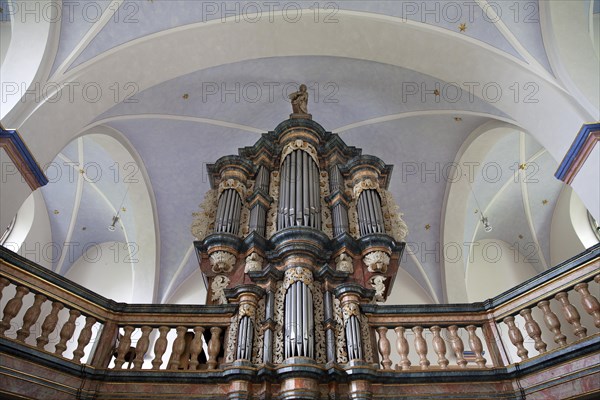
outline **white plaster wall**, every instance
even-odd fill
[[[123,248],[126,244],[115,242],[108,242],[100,244],[89,249],[89,251],[77,260],[66,275],[67,278],[103,296],[116,301],[130,303],[132,299],[133,275],[131,263],[127,262],[125,257],[115,257],[115,252],[119,245],[123,255]]]
[[[532,265],[527,261],[527,257],[517,251],[519,249],[514,249],[506,242],[499,240],[480,240],[479,246],[475,246],[471,259],[467,267],[466,282],[468,301],[473,302],[482,301],[495,296],[521,283],[537,274]]]

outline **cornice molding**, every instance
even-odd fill
[[[43,171],[40,167],[25,143],[16,130],[7,130],[0,124],[0,148],[5,150],[32,191],[47,184],[48,180]]]
[[[560,164],[555,176],[557,178],[567,184],[571,184],[597,143],[600,141],[600,122],[594,122],[596,123],[585,124],[583,125],[570,148]]]

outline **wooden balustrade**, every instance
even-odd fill
[[[97,368],[127,369],[131,368],[135,370],[167,368],[177,370],[184,368],[188,370],[217,369],[222,360],[224,339],[232,317],[237,310],[237,305],[207,306],[144,305],[127,305],[109,300],[73,283],[42,267],[24,262],[17,265],[0,258],[0,299],[4,296],[2,313],[0,317],[0,337],[47,353],[78,364],[87,363]],[[168,336],[171,331],[177,332],[175,340],[170,341]],[[8,251],[0,247],[0,255],[5,256]],[[169,357],[168,363],[162,361],[166,353]],[[149,361],[144,365],[145,357]],[[90,353],[95,348],[95,354]]]
[[[4,297],[0,326],[0,339],[13,341],[79,364],[88,363],[96,368],[147,370],[213,370],[219,368],[224,358],[224,347],[231,321],[238,305],[204,306],[153,305],[128,305],[107,300],[39,266],[16,266],[0,258],[0,298]],[[564,270],[553,269],[514,289],[484,303],[410,306],[361,305],[376,342],[382,369],[400,372],[439,369],[481,369],[528,361],[542,354],[547,354],[575,342],[597,336],[600,323],[600,303],[594,295],[600,283],[598,256]]]
[[[501,367],[513,363],[526,361],[541,354],[556,350],[589,336],[588,330],[592,324],[598,329],[600,325],[600,302],[592,293],[597,293],[600,276],[597,272],[600,263],[597,255],[573,268],[561,270],[559,266],[514,289],[484,303],[411,306],[386,306],[367,304],[360,306],[377,336],[381,367],[389,370],[390,360],[398,360],[396,371],[408,371],[414,369],[436,369]],[[386,335],[390,328],[396,332],[396,346],[391,346]],[[594,320],[586,328],[581,314],[588,314]],[[465,357],[465,343],[469,346],[471,356]],[[437,365],[429,365],[431,357],[437,357]],[[407,335],[412,333],[415,337],[412,344]],[[570,332],[564,331],[563,324],[571,327]],[[491,366],[486,359],[486,354],[490,354]],[[396,354],[390,354],[392,347],[396,347]],[[596,328],[592,336],[600,334]],[[595,290],[589,290],[592,283]],[[578,302],[569,299],[578,298]]]
[[[123,333],[118,342],[117,350],[113,357],[111,369],[129,369],[140,370],[147,369],[158,370],[162,368],[168,370],[191,370],[216,369],[219,362],[219,356],[221,349],[223,327],[205,327],[201,326],[189,327],[180,325],[176,326],[154,326],[145,325],[139,328],[140,337],[132,351],[132,338],[138,330],[136,327],[128,325],[120,328]],[[153,332],[159,333],[152,340],[151,336]],[[175,333],[174,338],[170,342],[169,335]],[[165,354],[168,354],[168,362],[164,363]],[[205,337],[205,332],[211,334],[210,338]],[[144,361],[147,356],[148,363]]]

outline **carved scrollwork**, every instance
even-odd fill
[[[374,179],[366,178],[368,179],[364,179],[359,182],[354,186],[353,191],[354,199],[358,199],[362,191],[369,189],[377,190],[379,193],[379,182],[376,180],[372,180]]]
[[[391,193],[386,190],[381,190],[380,195],[382,204],[382,208],[384,216],[385,226],[386,232],[396,240],[399,241],[403,241],[409,233],[408,228],[405,222],[402,218],[403,214],[400,211]]]
[[[360,314],[359,318],[360,322],[361,332],[361,337],[363,346],[365,362],[372,363],[374,362],[373,351],[371,344],[372,343],[371,339],[371,335],[368,323],[368,318],[364,314]]]
[[[280,176],[278,171],[272,171],[271,174],[269,193],[270,196],[273,200],[267,213],[266,234],[267,238],[269,238],[276,232],[277,228],[277,214],[279,198],[279,190]]]
[[[285,291],[292,284],[298,281],[301,281],[310,287],[313,282],[313,278],[312,273],[309,269],[302,267],[297,267],[293,268],[289,268],[285,273],[283,284]]]
[[[302,150],[308,153],[318,166],[319,165],[318,156],[316,149],[310,144],[300,139],[295,140],[286,144],[282,151],[280,163],[282,164],[286,156],[296,150]]]
[[[375,291],[374,301],[382,302],[385,300],[384,297],[386,288],[385,283],[386,277],[382,275],[375,275],[369,279],[369,283],[373,288]]]
[[[232,271],[236,261],[236,257],[232,254],[224,251],[217,251],[209,255],[209,259],[213,272],[218,273],[228,273]]]
[[[326,339],[324,326],[320,323],[315,323],[314,330],[315,328],[315,358],[317,363],[324,364],[326,363],[327,358]],[[314,282],[313,286],[310,288],[313,295],[313,313],[315,321],[324,321],[324,306],[322,286],[321,282]]]
[[[233,189],[237,191],[240,196],[243,204],[246,197],[247,189],[245,185],[239,181],[235,179],[228,179],[223,181],[219,185],[218,192],[219,196],[224,190],[229,189]]]
[[[236,313],[231,319],[230,326],[228,332],[229,332],[227,340],[225,361],[228,363],[232,363],[235,360],[236,352],[238,324],[238,316]]]
[[[364,256],[363,259],[364,262],[367,266],[369,272],[373,272],[386,273],[388,266],[390,262],[390,258],[389,255],[382,251],[373,251]]]
[[[333,302],[333,306],[334,316],[336,323],[335,327],[336,349],[336,358],[338,363],[347,363],[348,359],[346,347],[346,343],[344,325],[340,303],[339,299],[335,298]]]
[[[360,233],[359,228],[357,208],[357,204],[356,200],[352,200],[349,204],[348,212],[349,224],[349,232],[352,237],[356,239],[358,238]]]
[[[242,205],[240,221],[240,228],[238,236],[242,237],[242,238],[248,235],[249,233],[249,220],[250,210],[244,205]]]
[[[283,363],[284,349],[283,345],[284,341],[284,320],[285,296],[286,290],[283,286],[283,284],[280,280],[277,284],[277,288],[275,294],[275,303],[274,318],[276,323],[274,347],[274,363],[279,364]]]
[[[322,224],[321,230],[330,237],[333,237],[333,225],[331,213],[331,209],[326,202],[325,199],[330,194],[329,187],[329,174],[325,171],[320,171],[320,187],[321,195],[320,200],[321,204]]]
[[[264,333],[263,329],[259,326],[258,319],[264,319],[265,315],[265,299],[264,297],[259,300],[258,304],[258,308],[256,312],[257,318],[254,325],[254,332],[253,349],[252,362],[255,364],[259,364],[263,363],[263,353]]]
[[[246,263],[245,264],[245,273],[246,273],[253,271],[261,271],[263,266],[264,259],[255,252],[253,252],[245,259]]]
[[[227,304],[227,300],[224,293],[224,289],[228,286],[230,282],[229,278],[223,275],[217,275],[213,280],[211,285],[212,297],[213,300],[216,300],[217,304]]]
[[[201,210],[200,212],[196,212],[192,214],[193,220],[191,227],[191,234],[198,240],[203,240],[208,235],[213,232],[214,228],[215,217],[218,201],[218,195],[216,190],[209,190],[205,195],[203,202],[199,206]]]
[[[353,259],[345,252],[341,254],[335,259],[336,266],[336,270],[342,272],[352,273],[354,272],[353,263]]]

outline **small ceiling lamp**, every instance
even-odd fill
[[[116,224],[120,219],[119,215],[121,210],[126,210],[123,206],[126,197],[129,189],[129,187],[127,187],[127,189],[124,195],[120,205],[117,209],[116,216],[115,214],[112,218],[112,223],[106,228],[113,233],[116,229]]]
[[[483,207],[482,209],[478,201],[471,185],[469,181],[467,180],[469,187],[477,205],[478,209],[481,210],[481,216],[480,221],[483,225],[484,229],[486,233],[492,232],[493,228],[493,226],[489,223],[488,219],[484,214]]]

